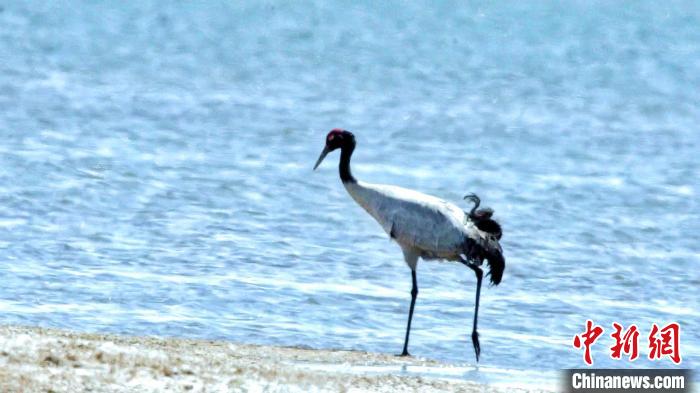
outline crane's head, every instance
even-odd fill
[[[354,135],[350,132],[339,128],[335,128],[328,133],[326,137],[326,142],[325,146],[318,159],[313,169],[315,170],[320,164],[323,160],[327,154],[339,148],[350,147],[354,148],[355,144],[355,140]]]

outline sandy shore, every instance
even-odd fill
[[[227,392],[247,391],[254,392],[346,392],[442,391],[461,392],[492,392],[515,391],[451,378],[431,378],[401,373],[400,369],[413,368],[449,369],[449,365],[433,361],[354,351],[315,350],[296,348],[235,344],[230,342],[147,337],[133,337],[80,333],[51,329],[10,326],[0,326],[0,391],[5,392]]]

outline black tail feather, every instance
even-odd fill
[[[505,260],[500,246],[495,239],[488,240],[478,243],[470,238],[466,238],[464,245],[464,254],[468,260],[475,261],[480,264],[483,260],[487,261],[489,269],[487,276],[489,276],[491,285],[497,285],[501,282],[505,268]]]
[[[476,227],[485,232],[489,233],[493,235],[500,240],[502,236],[502,229],[500,225],[494,220],[490,218],[475,221]]]
[[[485,259],[489,266],[489,273],[491,285],[497,285],[501,282],[505,267],[505,259],[498,241],[502,236],[502,229],[499,223],[492,218],[493,210],[488,208],[479,209],[480,203],[480,199],[476,194],[472,193],[465,196],[464,199],[472,201],[474,205],[470,211],[465,213],[469,219],[481,231],[489,235],[484,238],[471,239],[467,237],[464,247],[464,252],[468,259],[481,263]]]
[[[505,268],[505,259],[499,246],[499,249],[493,250],[490,252],[486,251],[486,259],[488,263],[489,267],[489,271],[490,281],[492,285],[497,285],[501,282],[502,278]]]
[[[500,225],[492,218],[494,211],[489,208],[483,208],[479,209],[480,203],[480,199],[476,194],[472,193],[465,196],[464,199],[472,201],[474,205],[470,211],[465,213],[469,218],[475,224],[479,230],[492,234],[499,240],[502,236],[502,230]]]

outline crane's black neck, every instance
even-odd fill
[[[354,184],[356,181],[351,172],[350,165],[350,160],[355,148],[355,143],[354,138],[341,147],[341,151],[339,167],[339,171],[340,177],[343,183],[349,182]]]

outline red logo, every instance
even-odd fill
[[[682,360],[680,354],[680,327],[678,323],[672,323],[659,330],[658,326],[654,323],[648,337],[650,350],[649,355],[650,360],[660,359],[664,356],[668,356],[675,364],[680,364]],[[657,336],[660,332],[660,338]]]
[[[581,348],[581,338],[583,338],[583,346],[585,347],[584,356],[584,360],[588,365],[592,365],[592,359],[590,351],[590,347],[598,338],[603,332],[603,328],[599,326],[593,327],[593,323],[591,320],[587,320],[586,325],[586,330],[583,334],[574,336],[573,344],[576,349]]]
[[[667,357],[676,364],[680,364],[682,360],[680,352],[680,324],[673,322],[660,329],[654,322],[648,336],[649,360],[656,360]],[[615,342],[609,349],[611,359],[620,360],[625,354],[629,361],[633,361],[639,357],[638,343],[640,334],[636,325],[632,324],[625,330],[621,324],[613,321],[612,326],[615,331],[609,335]],[[573,337],[573,347],[579,349],[584,348],[583,360],[589,367],[593,362],[591,351],[591,347],[600,337],[604,331],[602,327],[594,324],[592,320],[587,320],[584,332]]]
[[[629,355],[629,360],[634,361],[638,356],[638,341],[639,333],[637,330],[637,326],[633,324],[625,331],[624,335],[622,335],[622,326],[615,322],[612,324],[615,332],[611,334],[611,337],[617,341],[611,348],[610,346],[611,354],[612,359],[620,359],[622,353]]]

